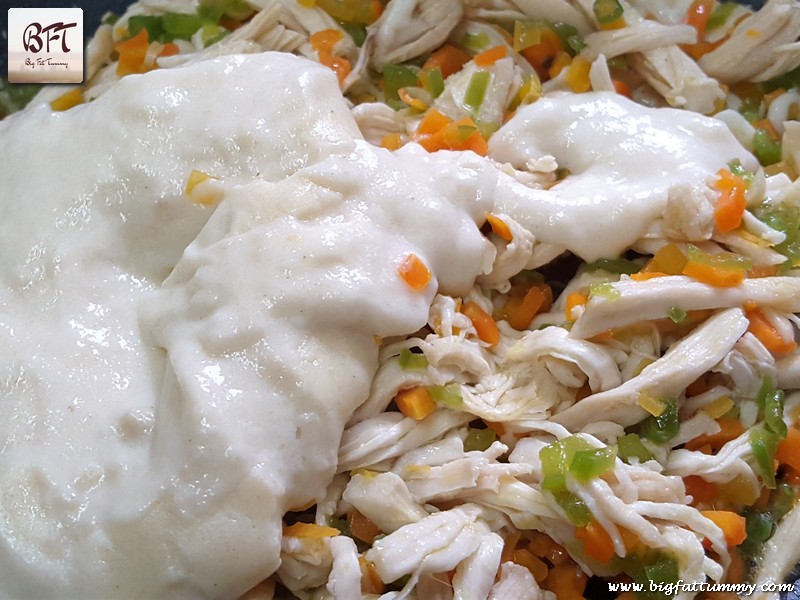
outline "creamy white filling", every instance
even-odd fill
[[[0,401],[7,417],[0,424],[0,590],[2,597],[235,597],[278,568],[282,513],[321,497],[333,472],[343,423],[367,394],[377,361],[376,336],[407,334],[423,325],[436,287],[459,294],[470,288],[489,245],[476,226],[488,208],[494,172],[472,155],[431,157],[418,148],[394,155],[363,143],[330,71],[313,63],[281,53],[222,59],[126,79],[93,103],[57,115],[43,107],[1,123],[0,178],[4,183],[0,225]],[[182,193],[191,168],[222,178],[228,192],[206,226],[213,209],[195,204]],[[435,274],[429,286],[415,292],[397,275],[397,267],[408,252],[416,253]]]
[[[724,124],[717,120],[684,110],[645,107],[612,92],[592,92],[547,97],[523,108],[490,139],[490,157],[524,170],[530,161],[549,155],[569,174],[547,191],[531,189],[508,177],[503,177],[497,196],[498,207],[534,233],[539,241],[562,247],[589,261],[599,258],[617,256],[645,234],[648,227],[665,209],[670,188],[683,184],[703,184],[734,159],[739,159],[747,169],[758,169],[757,160],[741,146]]]

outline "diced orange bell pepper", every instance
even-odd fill
[[[796,471],[800,471],[800,430],[795,427],[789,427],[787,430],[787,436],[779,444],[776,453],[776,458],[780,464],[788,465]]]
[[[131,74],[142,73],[146,71],[145,64],[146,55],[149,45],[148,34],[146,29],[141,29],[136,35],[117,43],[114,48],[119,55],[119,58],[116,72],[120,77]]]
[[[593,519],[589,524],[584,527],[578,527],[575,531],[575,538],[582,542],[587,556],[605,564],[611,561],[615,555],[612,539],[601,525]]]
[[[468,301],[462,307],[461,312],[470,318],[479,338],[494,347],[500,340],[500,334],[494,319],[477,304],[474,302]]]
[[[414,290],[420,290],[426,287],[432,278],[431,272],[422,260],[415,254],[409,253],[403,260],[398,268],[398,273],[403,280]]]
[[[510,242],[513,238],[512,234],[507,224],[498,217],[490,213],[486,213],[486,218],[491,227],[492,231],[499,237],[505,241]]]
[[[771,352],[775,354],[785,354],[790,352],[797,347],[797,343],[793,340],[785,340],[763,312],[759,308],[746,308],[745,313],[749,321],[748,330]]]
[[[700,511],[704,516],[716,524],[722,530],[726,542],[729,547],[735,547],[742,543],[746,537],[746,518],[731,511],[717,510]]]
[[[721,233],[726,233],[738,228],[741,224],[746,207],[746,182],[726,169],[722,169],[718,172],[719,180],[714,186],[722,192],[715,203],[715,210],[714,215],[716,228]]]
[[[500,44],[502,45],[495,46],[484,51],[475,56],[474,61],[477,67],[487,67],[492,65],[499,60],[506,57],[507,53],[507,46]]]
[[[403,415],[418,420],[422,420],[437,409],[435,402],[426,388],[421,386],[412,388],[400,391],[395,397],[395,402],[398,408]]]
[[[701,446],[709,445],[715,451],[720,449],[723,445],[736,438],[744,433],[744,427],[738,418],[722,418],[717,421],[720,427],[720,431],[712,434],[704,434],[686,442],[685,448],[691,450],[698,450]]]
[[[683,478],[686,494],[693,497],[693,504],[702,503],[711,503],[716,499],[718,491],[716,484],[707,481],[699,476],[692,475]]]
[[[570,321],[575,319],[572,315],[574,308],[585,305],[588,301],[588,296],[579,292],[573,292],[568,295],[565,308],[566,321]]]
[[[347,521],[350,531],[355,538],[367,543],[372,544],[374,540],[381,532],[377,525],[357,510],[353,509],[347,514]]]
[[[744,281],[746,274],[745,268],[722,268],[691,260],[688,260],[683,269],[682,273],[699,281],[715,287],[732,287],[738,285]]]
[[[327,537],[333,537],[338,535],[342,532],[333,527],[319,525],[312,523],[297,522],[292,525],[284,527],[283,532],[283,536],[314,539],[319,539]]]
[[[441,71],[442,77],[445,78],[461,70],[466,63],[470,60],[470,55],[463,51],[449,44],[445,44],[430,56],[430,57],[424,64],[423,69],[430,69],[438,67]]]

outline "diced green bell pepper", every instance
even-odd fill
[[[757,469],[763,481],[768,488],[776,488],[776,483],[774,471],[774,460],[776,451],[780,438],[776,433],[767,429],[763,426],[755,426],[750,429],[748,437]]]
[[[604,270],[610,273],[619,274],[630,274],[635,273],[641,270],[641,266],[633,261],[620,258],[602,258],[586,264],[586,270],[590,272],[598,270]]]
[[[483,103],[486,94],[488,90],[491,79],[491,73],[486,70],[477,70],[471,77],[466,90],[463,101],[466,108],[474,112],[478,111]]]
[[[767,428],[777,434],[781,439],[786,437],[787,433],[787,427],[783,419],[783,408],[784,392],[781,390],[776,390],[770,377],[765,377],[759,390],[756,397],[756,403],[760,411],[763,415],[765,424]]]
[[[554,497],[557,503],[564,511],[569,521],[577,527],[584,527],[590,523],[592,518],[591,512],[582,500],[575,495],[567,491],[562,491],[554,493]]]
[[[709,16],[706,26],[706,31],[712,31],[724,25],[728,18],[732,15],[738,4],[734,2],[719,2],[714,8]]]
[[[399,366],[404,370],[409,371],[423,371],[427,369],[428,365],[428,361],[424,354],[419,353],[415,353],[408,349],[403,349],[400,353],[398,357]]]
[[[496,440],[496,436],[495,432],[487,428],[483,429],[473,428],[469,428],[468,433],[463,443],[464,449],[466,451],[484,451],[490,447],[492,443]]]
[[[712,254],[704,251],[693,245],[689,245],[687,249],[687,254],[689,259],[695,262],[719,268],[736,269],[750,269],[752,266],[752,261],[747,257],[735,253],[724,251]]]
[[[451,408],[458,409],[463,405],[463,401],[458,384],[452,383],[444,386],[440,385],[429,386],[427,389],[431,396],[437,404],[443,405]]]
[[[587,483],[603,474],[613,468],[617,457],[617,446],[609,446],[602,448],[595,448],[587,450],[576,451],[569,466],[569,472],[579,483]]]
[[[596,282],[589,285],[590,295],[604,298],[608,300],[616,300],[621,297],[621,293],[609,282]]]
[[[143,29],[147,31],[149,42],[161,40],[164,34],[163,23],[163,17],[151,15],[134,15],[129,18],[127,24],[128,32],[131,37],[135,36]]]
[[[419,79],[425,89],[430,93],[433,98],[437,98],[444,90],[444,83],[441,70],[438,66],[437,67],[420,71],[419,75]]]
[[[383,68],[384,82],[384,93],[386,102],[395,108],[398,108],[399,98],[398,91],[402,88],[416,86],[419,82],[417,74],[409,68],[401,65],[386,64]]]
[[[566,490],[566,482],[565,477],[574,457],[576,452],[593,449],[587,440],[577,435],[572,435],[547,445],[540,450],[539,455],[542,466],[543,477],[542,488],[551,491]]]
[[[651,415],[642,423],[641,430],[641,435],[654,442],[659,444],[667,442],[673,438],[678,434],[680,426],[678,418],[678,413],[677,400],[674,398],[661,398],[666,406],[665,410],[658,416]]]
[[[491,41],[487,33],[483,33],[473,34],[467,33],[461,38],[461,45],[465,48],[474,52],[480,52],[488,47]]]
[[[770,499],[770,513],[777,524],[794,506],[797,499],[797,490],[791,485],[783,482],[778,484]]]
[[[767,130],[758,128],[753,136],[753,153],[758,159],[762,166],[768,166],[776,163],[780,161],[782,157],[782,151],[781,142],[773,139]]]
[[[677,306],[673,306],[668,310],[667,315],[669,319],[678,324],[684,321],[687,317],[687,312],[683,309]]]
[[[631,458],[635,457],[642,463],[655,458],[642,442],[639,436],[634,433],[629,433],[617,440],[618,451],[619,457],[629,463]]]
[[[593,11],[598,23],[605,24],[613,23],[623,16],[623,8],[618,0],[595,0],[593,4]]]

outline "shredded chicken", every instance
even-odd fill
[[[687,25],[662,25],[655,22],[643,20],[628,27],[618,29],[599,31],[588,35],[585,39],[587,46],[581,51],[581,55],[589,60],[593,60],[602,54],[608,59],[634,52],[642,52],[673,45],[694,43],[697,36],[695,29]]]
[[[763,8],[737,24],[729,38],[719,46],[701,58],[699,64],[703,71],[722,82],[729,83],[750,79],[757,81],[763,81],[771,78],[779,73],[788,71],[800,65],[800,44],[796,42],[800,25],[800,6],[792,0],[769,0]]]
[[[379,70],[386,64],[399,63],[421,55],[441,45],[460,21],[463,15],[463,8],[460,0],[396,0],[391,2],[378,20],[371,26],[369,35],[373,45],[371,63],[373,67]]]
[[[474,116],[477,121],[499,125],[502,121],[504,109],[519,87],[521,79],[511,58],[504,58],[493,64],[490,69],[491,79],[486,97],[480,108]],[[455,120],[471,114],[464,99],[472,77],[479,69],[474,63],[448,78],[445,90],[434,102],[434,107]]]
[[[586,339],[607,330],[631,324],[638,321],[664,318],[672,306],[679,306],[685,310],[699,310],[741,306],[744,302],[751,300],[780,311],[793,312],[800,310],[800,280],[792,278],[772,277],[746,280],[738,286],[720,288],[701,283],[684,276],[671,276],[644,281],[622,280],[611,285],[620,295],[613,298],[598,296],[592,296],[570,332],[571,337]]]
[[[707,114],[714,112],[718,101],[724,99],[724,92],[718,81],[710,77],[688,56],[675,45],[649,50],[631,57],[633,65],[655,90],[665,98],[669,105]]]
[[[800,561],[800,546],[796,543],[800,530],[800,505],[796,505],[784,519],[782,525],[771,539],[766,544],[765,550],[759,561],[759,565],[753,580],[765,584],[775,584],[782,583],[786,573],[793,569]],[[774,600],[779,595],[759,590],[753,597],[759,600]]]
[[[552,417],[554,421],[571,429],[576,429],[602,415],[604,419],[616,421],[624,425],[631,425],[646,417],[646,412],[637,404],[640,394],[647,393],[657,396],[675,396],[688,385],[722,360],[745,331],[748,323],[741,309],[731,308],[711,317],[691,334],[673,346],[659,359],[645,367],[640,374],[614,389],[592,395]]]
[[[492,535],[488,526],[479,518],[480,510],[476,506],[467,504],[444,512],[433,514],[417,522],[404,527],[375,542],[365,557],[371,561],[384,581],[394,581],[407,574],[412,574],[409,585],[424,572],[443,572],[454,568],[478,549],[486,538]]]
[[[352,477],[342,495],[342,499],[349,503],[378,526],[382,532],[390,533],[406,525],[417,521],[425,517],[428,513],[412,496],[406,484],[401,477],[393,472],[367,475],[359,474]],[[387,506],[385,502],[386,498],[392,498],[392,504]]]
[[[502,565],[499,581],[491,588],[488,600],[553,600],[555,596],[552,592],[542,591],[535,579],[528,569],[512,562],[507,562]]]
[[[353,115],[364,138],[374,145],[379,146],[386,135],[398,133],[405,133],[405,124],[396,112],[384,103],[362,103],[353,108]]]

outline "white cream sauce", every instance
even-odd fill
[[[746,168],[756,170],[757,160],[743,148],[723,123],[712,118],[677,109],[644,107],[610,91],[547,97],[523,108],[490,139],[489,152],[492,158],[524,170],[528,162],[549,155],[555,157],[559,167],[567,169],[569,176],[546,191],[532,189],[504,176],[497,197],[498,207],[532,232],[539,241],[563,247],[588,261],[603,257],[615,257],[644,235],[648,227],[665,210],[669,188],[682,184],[702,184],[711,178],[732,159],[739,159]]]
[[[475,225],[483,219],[494,183],[492,170],[472,156],[431,158],[419,149],[393,155],[364,143],[329,70],[286,54],[238,56],[125,79],[94,102],[59,114],[41,106],[0,123],[0,407],[0,595],[4,598],[232,598],[278,568],[281,514],[321,496],[333,472],[343,423],[366,396],[377,361],[376,336],[410,333],[425,323],[429,303],[438,287],[456,294],[467,292],[484,261],[487,243]],[[182,193],[191,168],[222,178],[228,192],[216,211],[194,204]],[[395,272],[407,252],[416,252],[434,273],[434,280],[420,292],[411,291]]]

